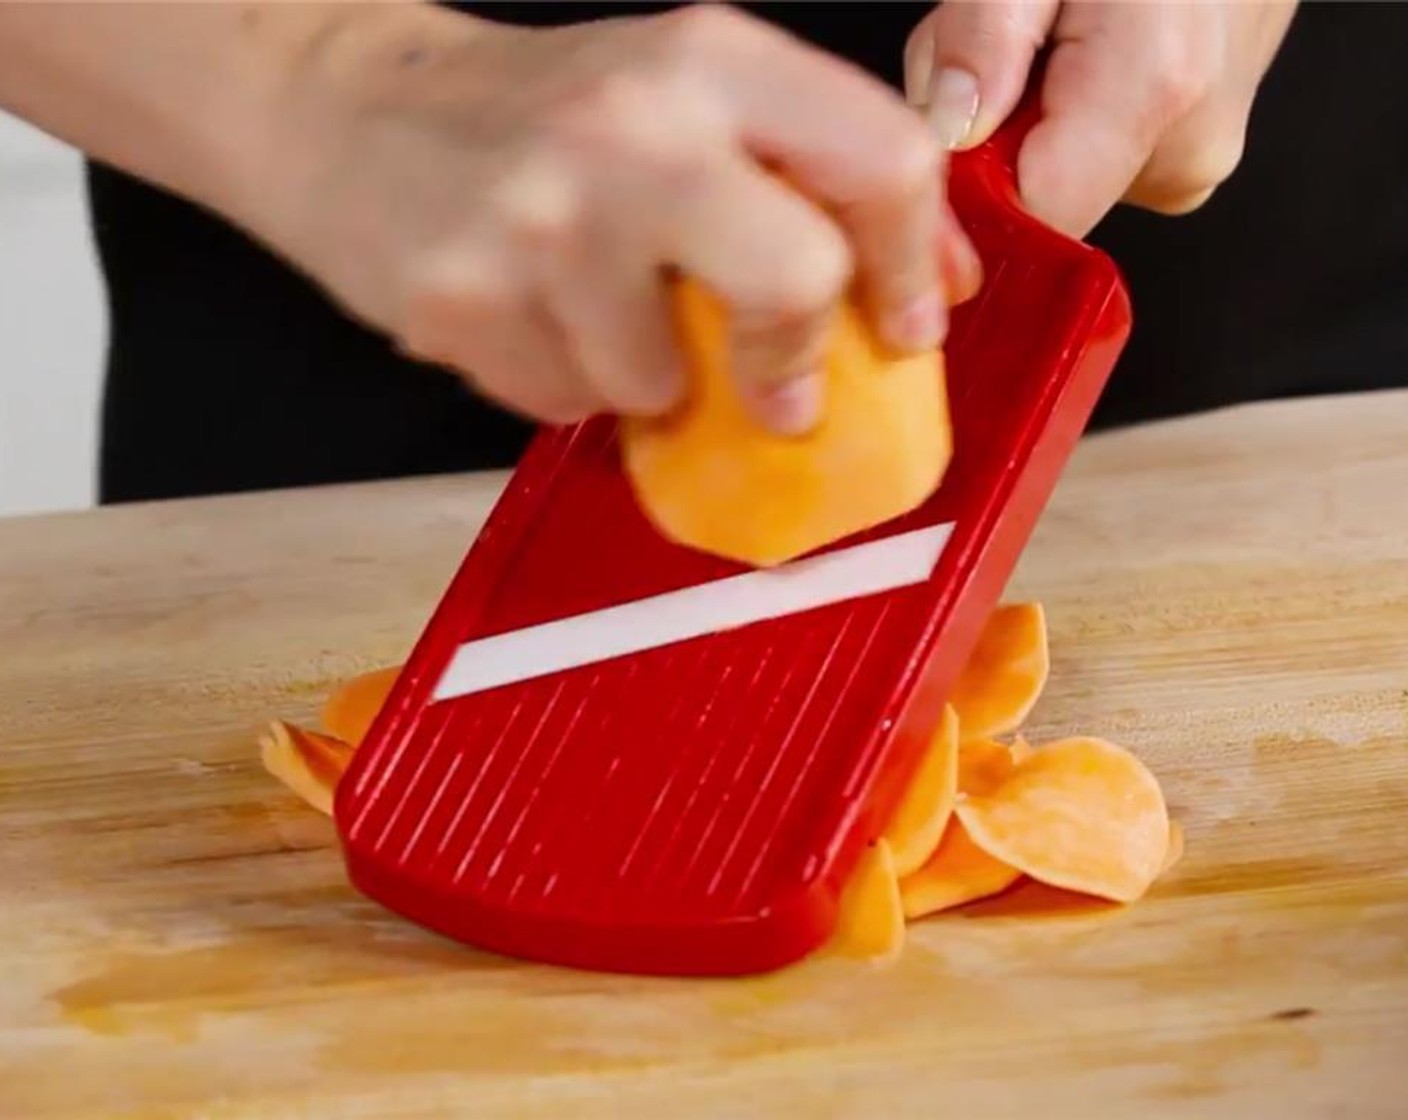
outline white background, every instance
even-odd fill
[[[102,358],[106,340],[106,311],[90,234],[79,154],[13,118],[0,113],[0,515],[83,508],[93,503]]]

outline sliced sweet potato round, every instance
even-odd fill
[[[360,744],[368,729],[383,705],[402,668],[397,665],[358,675],[342,683],[328,696],[321,713],[321,724],[326,733],[354,747]]]
[[[975,844],[993,857],[1046,884],[1127,904],[1141,897],[1162,872],[1169,843],[1169,819],[1163,793],[1155,777],[1137,757],[1124,748],[1096,737],[1072,737],[1040,746],[1015,767],[1007,779],[988,789],[961,793],[954,811]]]
[[[1010,778],[1020,761],[1031,754],[1030,746],[1023,751],[994,739],[977,738],[961,740],[958,750],[956,779],[959,798],[990,793],[998,788]]]
[[[902,878],[919,869],[937,848],[951,814],[958,785],[959,726],[953,708],[946,705],[934,736],[884,834],[892,853],[896,874]]]
[[[900,881],[902,907],[906,918],[913,920],[1001,892],[1021,879],[1021,871],[996,859],[974,844],[958,818],[950,820],[937,849],[923,866]]]
[[[883,960],[897,955],[903,946],[905,926],[898,879],[895,873],[893,855],[887,842],[880,838],[862,854],[840,899],[836,923],[828,948],[831,954],[844,957]]]
[[[1036,704],[1048,680],[1050,668],[1046,619],[1040,602],[1001,605],[988,620],[949,698],[956,710],[964,738],[983,738],[1010,733],[1024,722]]]
[[[915,919],[999,892],[1016,883],[1022,873],[975,846],[958,818],[950,813],[939,844],[922,866],[900,878],[902,907],[907,918]],[[955,779],[959,796],[992,792],[1010,777],[1019,761],[1032,751],[1023,739],[1011,746],[989,739],[962,741],[956,753]]]
[[[352,755],[352,748],[341,740],[279,721],[273,721],[260,740],[261,760],[266,770],[312,807],[331,816],[334,790]]]
[[[622,418],[619,436],[625,471],[644,513],[663,535],[683,545],[754,566],[773,566],[913,510],[936,490],[951,458],[952,437],[942,354],[936,350],[912,356],[889,356],[875,340],[856,306],[844,301],[833,324],[823,363],[824,416],[810,432],[792,437],[767,431],[746,412],[730,372],[728,319],[722,303],[701,285],[686,279],[674,288],[673,307],[688,371],[686,400],[664,418]]]

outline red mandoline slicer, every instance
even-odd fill
[[[949,197],[986,265],[983,292],[955,312],[945,353],[956,451],[939,492],[915,512],[778,569],[755,571],[665,541],[639,510],[619,463],[614,421],[604,417],[536,438],[463,563],[336,791],[334,816],[352,883],[370,897],[428,928],[500,954],[583,968],[653,974],[740,974],[774,969],[809,954],[829,937],[846,877],[894,809],[940,717],[942,706],[1092,411],[1131,327],[1129,303],[1117,270],[1104,254],[1038,224],[1018,208],[1014,168],[1018,144],[1036,110],[1030,102],[988,144],[953,159]]]

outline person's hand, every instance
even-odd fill
[[[678,401],[684,385],[666,287],[672,269],[707,284],[730,307],[735,374],[758,419],[783,432],[805,429],[819,413],[818,367],[827,321],[853,282],[885,342],[901,351],[937,346],[946,329],[946,289],[972,289],[976,261],[943,202],[944,154],[920,113],[860,70],[727,8],[712,5],[544,30],[509,27],[420,6],[357,9],[316,48],[285,95],[277,183],[248,225],[326,287],[347,310],[388,333],[405,353],[452,368],[493,399],[540,420],[569,423],[593,413],[659,414]]]
[[[1030,132],[1019,153],[1018,180],[1024,203],[1034,215],[1075,237],[1084,237],[1119,201],[1172,216],[1200,207],[1239,165],[1251,107],[1260,83],[1284,37],[1296,7],[1292,0],[1237,0],[1192,2],[946,0],[917,26],[906,45],[906,96],[927,110],[940,141],[950,147],[967,147],[986,139],[1012,110],[1025,90],[1035,54],[1049,42],[1051,49],[1040,93],[1044,117]]]

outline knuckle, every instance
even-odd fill
[[[674,200],[674,206],[679,212],[690,213],[711,194],[716,182],[717,165],[701,151],[663,146],[652,154],[649,167],[652,188],[662,197]]]
[[[502,271],[486,267],[467,251],[420,266],[403,286],[405,292],[397,344],[406,352],[428,361],[456,363],[467,331],[511,302],[511,293],[502,279]]]
[[[916,114],[905,114],[899,125],[894,141],[889,147],[888,179],[894,190],[905,195],[914,195],[937,185],[942,163],[942,154],[935,134]]]
[[[1245,151],[1246,132],[1239,129],[1218,142],[1207,146],[1202,157],[1199,177],[1206,187],[1218,187],[1231,178],[1241,164]]]
[[[731,48],[754,32],[754,24],[750,18],[730,5],[719,3],[703,3],[684,6],[659,17],[658,26],[662,34],[663,46],[670,56],[683,60],[692,60]]]
[[[1186,113],[1196,104],[1202,92],[1201,84],[1189,70],[1170,66],[1158,69],[1152,74],[1149,98],[1151,115],[1161,123],[1174,120]]]
[[[584,420],[597,410],[597,404],[573,377],[573,371],[553,362],[550,357],[534,366],[534,377],[526,380],[522,365],[512,357],[517,347],[502,345],[489,348],[482,361],[461,363],[460,376],[479,394],[507,408],[545,424],[566,425]],[[529,344],[528,352],[539,352]]]
[[[1240,164],[1245,147],[1245,132],[1235,131],[1220,139],[1195,145],[1190,156],[1171,167],[1159,167],[1156,162],[1141,193],[1147,197],[1146,208],[1170,216],[1191,213],[1204,205],[1221,186],[1231,178]]]
[[[1033,51],[1039,48],[1046,36],[1045,5],[1038,3],[1017,3],[1003,6],[999,21],[1005,41],[1012,47],[1027,51]]]
[[[582,200],[573,179],[564,169],[545,160],[523,159],[505,171],[494,188],[494,211],[505,234],[513,243],[532,249],[554,250],[570,243],[581,227]]]
[[[634,371],[633,375],[623,379],[613,390],[610,403],[621,412],[634,415],[653,416],[664,414],[674,407],[681,395],[681,390],[676,381],[664,375],[663,368],[644,368]]]
[[[1152,111],[1159,120],[1166,121],[1177,119],[1192,110],[1210,89],[1211,76],[1207,62],[1208,53],[1194,37],[1169,35],[1164,37],[1156,53],[1155,63],[1150,72],[1150,99]]]
[[[779,266],[770,286],[771,297],[767,302],[767,310],[777,320],[788,322],[807,320],[824,313],[843,295],[852,277],[853,261],[849,246],[839,234],[829,233],[824,236],[814,236],[805,239],[786,255],[778,255]]]
[[[1038,46],[1042,37],[1038,21],[1033,17],[1037,9],[1031,5],[1007,5],[993,5],[986,9],[981,5],[965,9],[963,5],[954,7],[970,20],[976,20],[973,37],[979,49],[988,55],[1004,51],[1026,51]]]
[[[551,126],[554,139],[574,157],[596,163],[676,158],[681,150],[701,150],[728,129],[721,106],[698,84],[675,72],[651,66],[629,71],[617,71],[597,76],[560,108]]]
[[[639,135],[643,126],[652,120],[658,108],[659,92],[652,81],[640,71],[622,69],[598,74],[576,91],[561,115],[561,123],[569,129],[580,132],[586,138],[596,142],[619,136]]]

